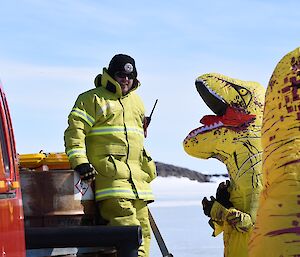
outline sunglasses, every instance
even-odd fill
[[[129,79],[134,79],[134,75],[131,73],[128,74],[124,72],[116,72],[115,75],[116,77],[121,78],[126,78],[127,77]]]

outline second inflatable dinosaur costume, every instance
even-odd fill
[[[300,256],[300,48],[298,48],[283,57],[277,65],[270,79],[266,94],[262,131],[263,163],[263,191],[262,191],[257,214],[257,222],[251,236],[249,247],[249,256],[254,257],[263,257],[268,256],[273,257],[293,257]]]
[[[259,84],[255,82],[248,82],[230,78],[219,74],[212,73],[202,75],[196,79],[196,86],[199,93],[202,98],[207,105],[216,115],[208,115],[203,117],[200,122],[205,125],[191,131],[185,139],[183,145],[186,152],[190,155],[201,159],[215,158],[223,162],[226,166],[229,174],[230,182],[229,189],[231,206],[225,207],[216,200],[211,201],[211,208],[207,215],[211,217],[212,224],[215,229],[214,236],[223,231],[224,249],[224,257],[244,257],[248,256],[248,245],[249,237],[255,221],[259,195],[262,188],[261,165],[261,156],[262,152],[261,143],[261,126],[263,110],[265,89]]]

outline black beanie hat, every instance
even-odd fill
[[[135,79],[137,76],[137,72],[135,64],[135,60],[131,57],[127,55],[123,54],[116,54],[111,60],[108,67],[108,72],[111,77],[114,77],[115,73],[119,72],[123,72],[128,74],[132,74],[134,77]]]

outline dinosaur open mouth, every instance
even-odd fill
[[[245,128],[245,126],[255,119],[255,115],[247,114],[244,109],[234,107],[229,104],[219,95],[214,91],[205,85],[205,82],[200,79],[198,79],[195,84],[198,92],[203,100],[206,104],[216,115],[206,115],[199,121],[204,125],[190,132],[186,139],[192,138],[201,133],[204,133],[220,127],[226,127],[237,130]]]
[[[225,114],[227,109],[228,105],[222,97],[220,96],[214,91],[208,87],[206,85],[204,81],[200,79],[197,79],[195,83],[197,90],[203,100],[206,104],[216,115],[221,116]]]

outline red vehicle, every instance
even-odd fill
[[[26,255],[24,229],[24,217],[22,205],[22,199],[19,176],[17,157],[13,132],[8,106],[1,84],[0,85],[0,115],[1,119],[0,126],[0,198],[0,257],[25,257]]]

